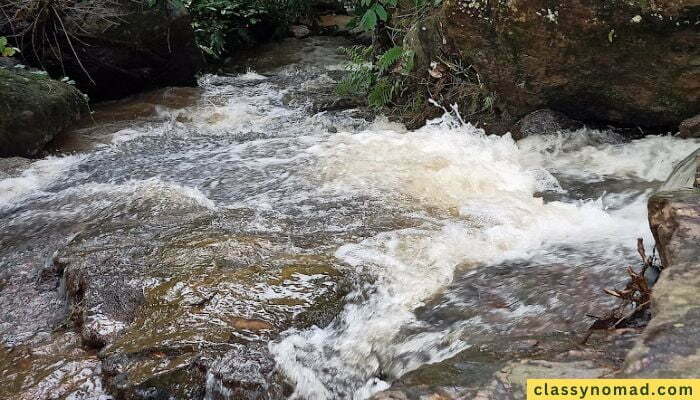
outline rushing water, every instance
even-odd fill
[[[475,336],[516,329],[525,321],[554,330],[552,314],[571,305],[564,295],[520,293],[535,290],[534,269],[562,273],[595,274],[619,280],[621,275],[610,271],[635,260],[634,247],[637,236],[653,242],[646,223],[646,202],[651,190],[669,175],[674,164],[698,147],[698,142],[656,136],[630,142],[610,132],[589,130],[530,137],[517,143],[509,136],[487,136],[451,112],[413,132],[380,116],[370,123],[348,110],[312,114],[302,105],[284,105],[283,98],[290,89],[314,90],[317,85],[328,85],[339,61],[327,43],[319,42],[295,63],[266,72],[202,78],[202,99],[181,111],[162,108],[154,118],[134,121],[90,150],[36,161],[21,172],[0,180],[1,268],[10,269],[33,260],[44,260],[83,228],[125,218],[146,232],[160,229],[157,220],[193,209],[217,219],[220,229],[270,238],[292,254],[330,254],[355,275],[369,277],[349,294],[343,311],[325,328],[289,329],[268,346],[284,376],[295,386],[294,399],[364,399],[389,386],[393,380],[421,366],[446,359],[469,347]],[[39,310],[30,319],[8,314],[0,326],[4,343],[20,343],[37,334],[43,315]],[[508,306],[477,308],[469,285],[483,277],[508,283],[501,294]],[[523,274],[505,277],[503,268]]]

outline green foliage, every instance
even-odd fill
[[[355,14],[358,16],[352,20],[350,24],[351,27],[359,27],[365,31],[370,32],[374,30],[379,22],[388,22],[391,17],[390,9],[397,7],[398,0],[355,0]],[[437,7],[441,5],[442,0],[412,0],[412,7],[416,10],[425,9],[429,7]]]
[[[348,75],[338,84],[337,91],[343,95],[362,95],[367,96],[368,103],[371,107],[380,108],[391,102],[397,89],[400,87],[403,77],[409,74],[413,68],[414,53],[399,46],[394,47],[373,58],[374,47],[355,46],[350,48],[343,49],[349,60],[348,65]]]
[[[397,3],[397,0],[359,0],[355,7],[355,12],[357,16],[351,23],[353,27],[358,26],[368,32],[373,31],[376,27],[379,21],[383,22],[387,22],[390,17],[389,8],[396,7]]]
[[[414,7],[417,8],[422,8],[430,6],[434,7],[438,7],[442,4],[442,0],[414,0]]]
[[[7,38],[4,36],[0,36],[0,56],[5,57],[11,57],[15,55],[19,50],[18,48],[9,46]]]
[[[369,107],[380,108],[391,102],[394,92],[397,87],[397,83],[392,83],[390,79],[391,78],[383,77],[378,79],[376,83],[372,88],[367,96]]]
[[[193,24],[199,45],[205,53],[214,58],[219,58],[237,48],[251,46],[261,41],[283,37],[287,34],[290,26],[298,19],[310,15],[312,0],[178,0],[188,8],[193,20]],[[147,0],[154,5],[158,0]]]

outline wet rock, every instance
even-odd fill
[[[47,143],[60,133],[74,124],[82,116],[88,113],[86,100],[78,90],[71,86],[61,82],[53,80],[41,74],[15,69],[11,70],[0,68],[0,157],[17,156],[30,157],[38,155]]]
[[[543,109],[532,112],[521,119],[516,123],[511,131],[514,139],[517,140],[533,135],[548,135],[555,134],[564,130],[573,130],[581,128],[583,126],[581,123],[572,120],[563,114],[549,109]]]
[[[683,121],[680,125],[680,136],[684,138],[700,138],[700,115],[696,116]]]
[[[124,99],[99,103],[92,106],[92,112],[89,118],[84,118],[64,134],[59,136],[46,146],[49,153],[64,153],[85,152],[99,145],[112,143],[120,140],[118,134],[133,131],[136,127],[157,121],[169,120],[180,110],[196,105],[202,94],[202,89],[193,87],[169,87],[140,94]],[[176,118],[183,119],[182,113],[178,113]]]
[[[120,16],[115,23],[90,14],[83,16],[86,20],[83,24],[85,31],[75,32],[77,39],[72,42],[77,58],[67,43],[61,43],[61,47],[45,53],[40,62],[52,75],[70,77],[77,82],[78,87],[95,100],[116,99],[149,89],[166,86],[187,86],[196,84],[195,76],[203,65],[203,58],[196,44],[190,17],[185,7],[169,1],[159,2],[157,6],[145,9],[141,2],[120,1],[116,11]],[[34,54],[30,49],[25,49],[24,54]]]
[[[263,237],[226,233],[211,226],[211,214],[205,208],[193,204],[169,209],[168,214],[178,217],[158,217],[158,225],[166,229],[153,231],[148,229],[146,219],[143,226],[132,226],[126,221],[117,221],[90,228],[79,234],[60,255],[66,263],[64,278],[72,325],[80,335],[84,344],[98,349],[105,377],[105,387],[120,398],[135,399],[160,398],[202,398],[206,384],[217,376],[210,368],[228,371],[243,367],[242,359],[233,360],[245,353],[248,357],[247,369],[239,369],[239,375],[227,377],[218,387],[211,386],[212,396],[227,390],[257,399],[255,394],[279,389],[255,386],[266,380],[254,376],[253,371],[263,374],[272,373],[270,357],[262,351],[266,343],[291,326],[321,325],[339,311],[344,293],[343,278],[329,258],[292,255],[287,253],[284,245]]]
[[[500,362],[488,361],[489,365],[488,369],[479,369],[479,364],[487,360],[482,358],[462,359],[462,364],[452,363],[452,365],[441,363],[433,368],[436,372],[442,369],[441,375],[424,376],[422,384],[415,381],[409,386],[396,385],[392,389],[376,394],[371,400],[398,400],[419,398],[452,399],[461,399],[465,398],[487,400],[524,399],[527,379],[536,378],[567,379],[589,379],[603,377],[612,373],[612,369],[592,360],[577,360],[553,361],[534,359],[527,359],[508,361],[504,360]],[[472,356],[477,356],[478,352],[471,351]],[[477,365],[469,366],[470,362]]]
[[[406,394],[400,391],[385,391],[377,394],[372,397],[372,400],[406,400],[410,399],[406,396]]]
[[[697,29],[698,1],[684,0],[663,4],[638,1],[585,2],[581,1],[516,0],[507,2],[455,1],[443,2],[445,33],[448,41],[456,47],[464,65],[473,65],[490,91],[498,96],[503,117],[514,121],[536,109],[547,108],[556,109],[577,120],[623,127],[642,127],[647,131],[675,131],[682,120],[694,116],[700,107],[700,71],[698,65],[700,33]]]
[[[479,400],[494,399],[526,399],[527,379],[534,378],[563,379],[593,379],[602,377],[612,372],[610,369],[597,367],[591,361],[569,362],[553,362],[538,360],[523,360],[519,362],[510,363],[499,372],[495,374],[492,382],[485,388],[479,391],[474,398]]]
[[[284,398],[285,384],[277,373],[275,362],[266,347],[258,344],[235,344],[227,353],[209,368],[206,380],[206,398],[214,400],[243,399],[249,400],[266,399],[279,399]]]
[[[303,25],[294,25],[290,27],[290,29],[294,37],[299,38],[299,39],[304,38],[310,35],[311,34],[311,30],[307,27]]]
[[[320,15],[318,24],[320,28],[329,31],[334,31],[342,33],[351,33],[347,26],[352,19],[352,17],[347,15],[334,15]]]
[[[68,398],[83,399],[81,398],[105,399],[109,398],[103,389],[101,378],[102,369],[100,361],[92,354],[83,350],[80,346],[80,338],[71,332],[55,334],[50,343],[10,348],[0,347],[0,379],[3,383],[0,387],[0,398],[23,400]]]
[[[624,371],[625,376],[638,377],[679,378],[699,376],[700,372],[700,300],[700,275],[697,271],[700,267],[700,197],[700,149],[680,164],[659,191],[650,198],[648,205],[650,226],[654,235],[664,269],[654,288],[652,296],[652,318],[643,335],[627,358]]]
[[[587,370],[621,366],[638,333],[631,332],[618,335],[594,334],[584,348],[579,344],[593,321],[587,314],[597,314],[602,309],[609,309],[616,303],[600,293],[600,287],[624,285],[624,268],[597,264],[595,253],[582,256],[592,261],[588,264],[575,266],[563,263],[530,265],[517,263],[476,268],[470,273],[460,277],[446,290],[449,296],[435,298],[416,311],[417,318],[433,324],[451,321],[474,321],[464,326],[460,337],[469,348],[444,361],[423,366],[406,374],[393,383],[389,391],[403,393],[410,399],[437,396],[448,399],[475,398],[481,393],[482,399],[510,399],[521,391],[501,382],[511,378],[496,379],[510,365],[517,365],[524,359],[556,364],[585,363]],[[451,304],[450,298],[459,298],[459,304]]]

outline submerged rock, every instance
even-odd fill
[[[654,235],[664,269],[652,293],[652,318],[643,335],[627,359],[624,374],[631,377],[676,378],[690,378],[700,375],[700,295],[698,289],[700,285],[700,195],[700,148],[680,164],[659,191],[650,198],[648,205],[650,226]]]
[[[696,114],[700,106],[700,70],[697,63],[700,58],[700,32],[697,28],[699,6],[697,1],[651,2],[617,0],[604,2],[525,0],[503,2],[465,1],[450,0],[443,3],[445,34],[447,41],[453,44],[464,65],[473,65],[488,89],[497,96],[502,104],[501,116],[512,122],[536,109],[551,108],[578,120],[624,127],[641,127],[648,130],[676,130],[680,122]]]
[[[533,135],[548,135],[555,134],[564,130],[572,130],[580,128],[584,125],[580,123],[572,120],[562,113],[547,109],[541,109],[533,112],[520,119],[514,126],[511,132],[514,139],[518,140]]]
[[[52,342],[47,344],[36,344],[28,346],[21,346],[10,349],[0,346],[0,379],[3,383],[0,387],[0,398],[7,399],[27,400],[42,399],[92,399],[107,400],[111,398],[104,391],[101,378],[102,370],[100,361],[94,354],[81,348],[79,337],[73,333],[53,334]]]
[[[324,323],[323,310],[333,315],[338,312],[344,292],[341,274],[334,268],[330,259],[286,254],[283,245],[267,238],[227,233],[212,227],[211,215],[196,204],[169,212],[180,216],[156,222],[165,229],[154,232],[119,222],[95,228],[80,234],[59,256],[66,265],[64,279],[70,306],[69,314],[84,343],[99,350],[107,390],[121,398],[201,398],[208,389],[216,399],[227,393],[246,394],[236,398],[263,398],[253,394],[279,390],[277,386],[267,388],[267,375],[272,373],[273,361],[264,349],[267,342],[289,327]],[[233,376],[222,371],[237,372]]]
[[[623,282],[624,268],[601,267],[596,261],[596,254],[590,254],[588,263],[574,266],[560,263],[490,265],[477,268],[474,272],[456,280],[446,291],[451,297],[460,299],[457,307],[444,297],[433,299],[415,312],[419,320],[438,321],[462,320],[471,322],[461,333],[460,337],[469,347],[450,358],[433,364],[427,364],[398,378],[388,391],[377,395],[373,400],[432,398],[461,399],[513,399],[524,398],[524,392],[520,382],[527,377],[534,378],[545,376],[557,377],[557,372],[578,373],[569,377],[597,377],[623,363],[626,352],[634,345],[635,334],[629,332],[621,335],[593,335],[584,348],[579,344],[593,320],[586,315],[595,314],[614,305],[612,296],[600,296],[600,288],[615,282]],[[459,294],[450,293],[457,288]]]
[[[30,72],[17,69],[12,70],[0,68],[0,157],[17,156],[29,157],[36,156],[50,140],[76,122],[80,117],[88,113],[87,103],[83,95],[75,88],[67,84],[54,80],[35,72]]]
[[[275,362],[266,347],[254,344],[247,345],[235,344],[224,356],[213,364],[207,373],[206,386],[206,398],[213,400],[246,399],[254,400],[259,399],[279,399],[284,398],[285,385],[281,376],[277,374]]]

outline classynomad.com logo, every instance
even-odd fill
[[[527,379],[527,400],[700,400],[700,379]]]

